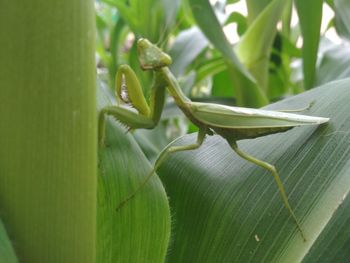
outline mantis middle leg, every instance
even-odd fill
[[[205,138],[207,130],[206,128],[200,128],[199,133],[198,131],[197,139],[196,143],[188,145],[180,146],[172,146],[164,149],[159,156],[153,168],[147,176],[137,188],[126,198],[119,204],[116,210],[118,210],[134,197],[147,183],[156,172],[159,167],[166,159],[169,155],[171,153],[182,151],[194,150],[199,148],[202,144]]]

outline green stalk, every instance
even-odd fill
[[[6,228],[13,243],[20,262],[85,262],[95,262],[95,241],[97,144],[94,47],[95,31],[93,1],[58,1],[36,0],[29,1],[11,0],[0,0],[0,182],[0,212]]]

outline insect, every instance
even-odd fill
[[[283,202],[301,234],[302,238],[306,240],[300,224],[291,207],[284,187],[276,169],[272,164],[258,159],[242,151],[237,144],[237,140],[254,138],[285,131],[297,126],[308,125],[316,125],[327,122],[329,118],[307,116],[283,112],[237,107],[231,107],[218,104],[192,102],[182,91],[177,81],[168,67],[172,62],[171,57],[146,39],[139,39],[137,44],[140,65],[143,70],[150,70],[154,72],[154,80],[150,95],[150,104],[147,103],[140,84],[134,72],[129,66],[125,65],[119,67],[116,78],[116,95],[118,100],[131,104],[138,112],[118,105],[107,106],[100,111],[99,118],[99,146],[104,147],[105,125],[105,116],[110,115],[131,129],[137,129],[142,128],[151,129],[156,126],[159,121],[164,105],[166,89],[170,93],[176,104],[191,122],[199,128],[196,142],[189,145],[167,147],[159,156],[151,172],[138,187],[119,205],[117,210],[134,197],[136,193],[142,189],[170,153],[197,149],[201,146],[206,136],[216,134],[225,139],[233,150],[242,158],[269,171],[277,184]]]

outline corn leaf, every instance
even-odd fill
[[[295,3],[299,18],[303,39],[303,50],[302,48],[303,62],[304,86],[305,90],[314,87],[315,75],[315,69],[316,65],[318,48],[320,36],[320,29],[322,17],[322,10],[323,0],[311,0],[307,1],[303,0],[295,0]]]
[[[18,261],[12,245],[11,242],[8,237],[6,231],[2,222],[0,220],[0,262],[13,263],[17,263]]]
[[[340,44],[333,44],[328,40],[324,39],[321,43],[322,43],[322,50],[320,50],[318,67],[317,68],[316,81],[318,85],[324,84],[331,81],[336,80],[342,79],[350,77],[350,70],[349,66],[350,56],[350,52],[348,44],[344,43]]]
[[[225,59],[229,72],[230,70],[231,85],[235,91],[238,105],[244,105],[254,107],[259,107],[264,105],[268,102],[266,96],[262,90],[257,84],[254,78],[241,63],[238,59],[226,37],[218,20],[208,0],[189,0],[189,1],[193,15],[198,25],[209,40],[221,53]]]
[[[133,191],[149,173],[152,167],[131,135],[126,133],[125,129],[116,123],[114,119],[108,117],[106,131],[106,147],[100,149],[99,157],[98,193],[97,242],[97,262],[103,263],[126,262],[164,262],[170,235],[170,216],[167,198],[161,183],[156,176],[131,200],[116,213],[116,206]],[[115,103],[109,89],[99,82],[98,100],[99,108]]]
[[[335,21],[335,26],[337,31],[339,35],[345,38],[349,41],[350,41],[350,2],[346,0],[334,0]]]
[[[285,100],[268,107],[270,109],[296,109],[314,102],[313,106],[303,114],[332,118],[330,123],[321,126],[299,127],[286,132],[250,140],[239,141],[238,145],[245,151],[258,158],[275,165],[285,186],[292,206],[308,240],[304,242],[288,212],[283,205],[276,185],[270,174],[261,168],[238,157],[223,139],[217,136],[209,137],[199,150],[175,153],[162,165],[158,171],[168,193],[173,217],[173,236],[168,255],[167,262],[281,262],[318,262],[309,258],[320,254],[314,252],[323,250],[323,255],[327,254],[326,248],[338,248],[339,256],[344,261],[328,261],[324,260],[319,262],[343,262],[350,257],[349,242],[349,218],[350,210],[348,194],[350,190],[350,115],[349,92],[350,79],[330,83],[324,86]],[[178,140],[173,144],[180,145],[192,144],[195,140],[195,135],[189,135]],[[331,252],[333,258],[338,258],[335,252]],[[332,238],[331,242],[326,237]]]
[[[253,22],[259,15],[273,0],[246,0],[246,2],[248,13],[248,23],[250,24],[254,23]]]
[[[271,49],[276,33],[276,29],[277,23],[281,18],[284,10],[289,1],[281,0],[274,0],[262,11],[245,33],[235,49],[240,60],[253,75],[259,84],[260,87],[265,91],[267,90],[268,70],[268,65],[270,57]]]

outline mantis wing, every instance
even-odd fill
[[[329,118],[316,117],[296,114],[273,111],[239,107],[233,107],[216,104],[192,102],[190,106],[191,112],[198,120],[207,125],[214,128],[233,129],[244,129],[267,128],[281,128],[284,130],[288,127],[292,128],[292,127],[304,125],[317,125],[323,123],[328,122]]]

